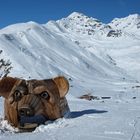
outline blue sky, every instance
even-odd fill
[[[55,20],[60,19],[67,16],[74,11],[83,13],[88,16],[91,16],[100,20],[105,23],[106,23],[110,22],[113,18],[118,17],[123,17],[136,13],[140,14],[140,0],[0,0],[0,28],[2,28],[11,24],[23,22],[34,21],[40,23],[45,23],[49,20]]]

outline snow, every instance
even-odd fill
[[[75,139],[83,140],[85,139],[90,140],[94,139],[99,140],[140,140],[140,87],[140,59],[139,55],[140,47],[140,31],[137,24],[140,22],[139,15],[133,15],[119,19],[120,18],[115,19],[110,24],[105,24],[92,17],[88,17],[78,12],[75,12],[67,17],[57,21],[50,21],[47,23],[42,25],[34,22],[22,23],[11,25],[1,30],[0,31],[0,50],[3,50],[0,57],[11,62],[12,69],[9,75],[12,76],[21,77],[26,79],[35,78],[40,79],[51,78],[60,75],[64,75],[69,79],[70,89],[67,97],[71,112],[69,116],[57,120],[44,125],[39,126],[33,133],[18,133],[17,129],[11,127],[3,118],[3,98],[0,99],[1,110],[0,113],[0,140],[22,140],[26,138],[28,140],[39,140],[37,139],[46,140],[44,139],[55,140]],[[98,97],[98,100],[93,100],[89,101],[77,98],[85,94],[90,94]],[[126,24],[131,22],[133,24],[133,28],[119,28],[121,27],[125,27]],[[112,34],[108,37],[108,33],[113,30],[117,35]],[[110,97],[110,99],[102,99],[102,97]],[[121,33],[117,32],[119,29]],[[118,26],[115,25],[119,22]]]
[[[112,21],[109,25],[114,28],[120,29],[125,31],[126,33],[129,29],[129,33],[131,33],[135,35],[140,35],[140,15],[136,14],[132,14],[132,15],[127,16],[129,17],[121,18],[116,18],[113,20]]]

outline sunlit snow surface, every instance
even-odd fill
[[[0,113],[0,139],[9,140],[47,140],[45,139],[54,140],[70,140],[74,139],[79,140],[134,140],[140,140],[140,82],[140,31],[140,20],[139,15],[131,15],[123,19],[116,19],[108,25],[102,23],[96,19],[87,17],[85,15],[74,12],[69,16],[58,21],[50,21],[46,24],[41,25],[34,22],[25,23],[12,25],[0,30],[0,50],[3,50],[1,57],[11,61],[13,69],[10,74],[11,76],[20,77],[28,79],[33,78],[41,79],[54,77],[60,75],[64,75],[69,79],[70,85],[70,89],[67,97],[71,112],[68,118],[63,118],[38,127],[33,133],[18,133],[18,130],[13,128],[3,120],[3,98],[0,99],[1,110]],[[86,101],[78,98],[79,96],[89,93],[98,97],[99,100]],[[118,37],[114,37],[114,34],[108,38],[108,33],[113,30],[118,33]],[[112,97],[109,99],[101,99],[101,97]]]

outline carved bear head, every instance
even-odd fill
[[[34,79],[32,80],[18,79],[20,78],[4,77],[4,78],[0,80],[0,95],[4,97],[5,98],[4,109],[5,115],[5,119],[7,119],[10,124],[21,129],[27,130],[36,128],[39,124],[43,124],[44,123],[48,120],[54,120],[62,117],[66,114],[65,113],[69,112],[69,107],[67,101],[65,97],[69,89],[69,84],[66,78],[61,76],[51,79],[38,80]]]

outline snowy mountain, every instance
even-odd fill
[[[59,75],[64,75],[69,79],[70,85],[69,95],[67,96],[71,111],[71,118],[58,120],[54,123],[38,127],[34,133],[28,134],[28,139],[35,139],[47,137],[50,139],[80,139],[113,140],[114,138],[123,140],[132,138],[139,139],[139,117],[140,93],[139,95],[140,77],[140,16],[136,14],[123,18],[116,18],[108,24],[105,24],[98,20],[80,13],[75,12],[67,17],[56,21],[50,21],[45,24],[40,24],[33,22],[14,24],[0,30],[0,59],[4,61],[7,67],[5,69],[1,69],[1,75],[2,77],[8,68],[8,75],[12,76],[21,77],[28,79],[33,78],[50,78]],[[0,139],[23,139],[26,134],[14,134],[9,138],[9,135],[14,132],[13,128],[9,127],[5,121],[0,121]],[[94,96],[98,96],[98,100],[88,101],[79,99],[77,98],[84,94],[90,94]],[[3,101],[1,98],[0,102],[3,110]],[[102,97],[110,97],[110,100],[103,99]],[[3,118],[3,114],[1,110],[0,114]]]
[[[136,14],[132,14],[134,15],[129,15],[128,17],[122,18],[116,18],[113,20],[112,21],[110,24],[111,27],[114,28],[123,30],[131,32],[132,30],[132,32],[135,31],[139,32],[140,30],[140,15]]]
[[[75,12],[73,13],[66,18],[64,18],[60,20],[57,21],[57,24],[59,24],[59,26],[63,27],[63,28],[76,33],[83,35],[98,36],[96,35],[101,36],[109,36],[107,37],[114,36],[120,36],[117,34],[121,32],[117,30],[115,30],[112,29],[110,25],[104,24],[100,21],[94,18],[86,16],[80,13]],[[111,36],[111,31],[113,30],[112,35]]]

